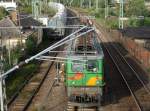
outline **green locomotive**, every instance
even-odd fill
[[[101,47],[100,43],[98,43],[98,39],[96,33],[94,32],[89,33],[91,34],[79,38],[69,44],[68,49],[67,59],[65,63],[65,84],[67,88],[68,100],[75,106],[79,106],[83,105],[86,107],[90,107],[99,105],[102,99],[103,93],[103,87],[105,86],[104,75],[104,56],[103,51]]]

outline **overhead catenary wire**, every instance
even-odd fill
[[[64,40],[70,39],[70,37],[82,30],[88,26],[86,26],[76,31],[63,39],[59,41],[53,45],[49,47],[41,52],[34,56],[29,59],[28,59],[25,61],[26,63],[35,58],[45,53],[45,52],[55,49],[52,47],[54,47],[59,44],[60,46],[60,43],[66,41]]]
[[[76,26],[72,25],[71,27],[71,25],[63,27],[51,26],[31,26],[33,25],[29,26],[28,28],[34,29],[38,29],[42,28],[40,29],[52,28],[59,29],[60,28],[61,29],[63,28],[70,29],[68,28],[73,29],[73,28],[77,29],[81,27],[85,27],[82,25],[74,25]],[[18,29],[16,28],[20,29],[19,28],[21,29],[25,27],[21,26],[8,27],[4,26],[6,27],[0,27],[0,29]],[[93,27],[88,27],[91,28]]]
[[[66,43],[75,39],[81,36],[94,30],[95,29],[90,29],[92,30],[89,30],[83,33],[79,34],[79,35],[68,40],[64,39],[67,41],[61,41],[60,44],[57,44],[57,43],[48,48],[42,52],[34,56],[29,59],[28,58],[25,62],[27,63],[40,55],[44,54],[45,53],[50,50],[54,49],[60,46],[65,44]],[[61,44],[61,42],[62,42],[62,43]]]
[[[80,58],[70,58],[60,57],[46,56],[43,56],[35,58],[38,60],[50,61],[64,62],[67,60],[70,60],[73,62],[69,62],[67,61],[67,63],[74,63],[78,64],[89,65],[85,63],[89,60],[87,58],[83,59],[84,58],[78,59]],[[80,62],[82,63],[77,63]],[[83,57],[85,57],[84,55]],[[81,57],[82,57],[82,56],[81,55]],[[65,61],[63,61],[63,60],[64,60]]]
[[[69,60],[67,59],[72,60],[77,60],[82,62],[83,61],[84,62],[88,60],[85,60],[77,58],[78,59],[74,58],[70,58],[60,57],[46,56],[41,56],[37,59],[56,59]]]
[[[82,63],[82,60],[81,63],[80,63],[73,61],[69,62],[64,60],[60,60],[56,59],[58,60],[52,59],[46,59],[36,58],[37,60],[48,61],[54,62],[65,63],[72,63],[70,64],[74,63],[80,65],[89,65],[86,63]],[[85,62],[85,61],[84,60],[84,62]]]
[[[18,65],[17,65],[10,69],[6,73],[4,73],[3,77],[5,76],[11,72],[13,72],[14,70],[18,69],[20,65],[22,65],[22,64],[26,64],[23,62]],[[82,29],[84,29],[86,26],[74,32],[74,33],[73,33],[63,39],[54,44],[55,45],[59,44],[61,42],[69,38],[70,37],[74,34],[82,30]],[[49,48],[51,48],[52,46],[48,47],[48,48],[37,54],[38,54],[32,57],[30,59],[32,59],[35,58],[45,53],[45,52],[48,51]],[[29,59],[25,60],[26,63],[28,63],[29,62]],[[51,51],[49,50],[49,51]],[[1,77],[2,78],[2,77]]]
[[[58,53],[60,52],[63,53],[68,53],[72,52],[72,53],[77,51],[49,51],[49,53],[59,52]],[[99,52],[95,51],[88,51],[88,53],[90,53],[95,54]],[[78,51],[78,53],[82,53],[82,51]],[[82,57],[84,57],[83,55]],[[80,57],[81,57],[81,56],[80,55]]]
[[[26,64],[34,59],[35,59],[39,56],[44,54],[51,50],[52,50],[62,45],[64,45],[64,44],[77,38],[94,30],[94,28],[90,29],[87,31],[78,35],[79,36],[76,36],[71,39],[69,39],[70,37],[82,30],[88,27],[86,26],[76,31],[63,39],[59,41],[53,45],[49,47],[37,54],[33,56],[28,59],[24,60],[26,61],[21,62],[17,65],[10,69],[0,76],[0,78],[4,78],[5,77],[9,74],[17,69],[25,64]],[[69,38],[68,39],[68,40],[65,39]]]

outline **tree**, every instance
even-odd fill
[[[32,55],[36,53],[36,41],[34,37],[30,36],[29,36],[26,41],[26,51],[28,55]]]
[[[5,9],[6,8],[0,7],[0,19],[1,19],[9,14],[8,13]]]
[[[148,12],[147,14],[147,10],[145,6],[144,0],[130,0],[129,3],[129,5],[127,11],[127,15],[130,16],[147,16]]]

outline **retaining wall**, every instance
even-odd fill
[[[123,34],[116,30],[110,30],[110,34],[116,41],[120,43],[128,50],[130,54],[134,57],[147,68],[149,68],[150,66],[150,52],[141,45],[137,43],[136,43],[134,39],[131,39],[122,35]]]

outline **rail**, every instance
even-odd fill
[[[144,82],[139,76],[137,72],[135,70],[128,62],[126,59],[117,48],[112,42],[109,42],[109,45],[112,47],[107,46],[103,44],[104,47],[108,53],[114,63],[121,75],[124,81],[132,96],[137,106],[139,111],[144,111],[145,106],[144,105],[142,102],[144,101],[140,100],[143,98],[140,97],[141,95],[142,94],[135,91],[135,88],[139,87],[137,86],[136,86],[132,85],[132,83],[129,78],[130,77],[127,77],[127,73],[132,75],[133,73],[136,78],[136,81],[134,77],[134,81],[138,82],[138,84],[136,85],[143,85],[141,86],[145,89],[141,91],[143,92],[142,93],[147,94],[147,97],[150,97],[150,91],[149,89]],[[101,41],[105,41],[106,41],[106,36],[105,39],[105,40],[104,39],[104,38],[101,37],[101,39],[100,37]],[[100,33],[99,31],[98,34],[99,36],[103,36],[102,32]],[[124,69],[119,66],[120,65],[124,65]],[[97,27],[101,27],[98,25],[97,23]],[[112,53],[116,52],[115,53],[115,54]],[[112,50],[113,48],[113,52]],[[126,74],[125,72],[126,72],[127,72]]]

